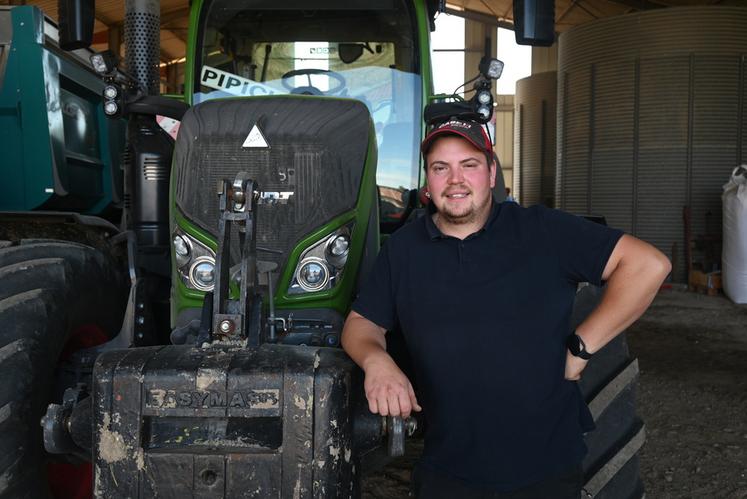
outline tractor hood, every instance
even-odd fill
[[[185,114],[177,140],[174,156],[175,194],[176,205],[186,218],[214,236],[218,233],[219,215],[217,189],[220,179],[234,179],[238,171],[246,171],[257,183],[263,193],[258,206],[257,245],[283,254],[263,254],[262,259],[274,261],[282,267],[294,245],[300,238],[355,207],[368,150],[371,122],[367,107],[359,101],[321,97],[283,96],[271,96],[263,98],[238,98],[211,100],[195,106]],[[232,253],[234,258],[238,255],[237,247]]]

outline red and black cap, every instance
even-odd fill
[[[435,140],[440,137],[446,135],[457,135],[467,140],[477,148],[485,153],[488,158],[491,158],[494,154],[491,142],[483,126],[476,122],[457,119],[451,119],[433,128],[427,135],[421,144],[421,153],[425,156]]]

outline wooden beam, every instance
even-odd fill
[[[511,22],[504,19],[499,19],[489,15],[469,10],[459,10],[446,7],[445,13],[459,17],[482,23],[487,25],[509,29],[513,30],[515,25]]]
[[[177,20],[186,19],[188,20],[190,9],[189,7],[172,10],[167,12],[161,12],[160,17],[160,21],[162,29],[163,26],[171,23]]]

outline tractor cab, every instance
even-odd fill
[[[193,55],[188,64],[185,90],[189,102],[194,105],[216,98],[280,95],[307,95],[359,100],[366,106],[372,118],[378,152],[376,180],[379,190],[383,232],[390,230],[407,210],[407,191],[417,187],[419,166],[418,146],[421,136],[424,91],[432,85],[423,76],[423,62],[428,60],[427,49],[420,36],[428,22],[424,9],[417,10],[413,2],[398,0],[370,2],[335,0],[318,3],[311,10],[307,2],[292,2],[205,0],[200,6],[196,33],[189,48]]]
[[[268,328],[280,328],[280,341],[308,344],[308,328],[317,326],[324,334],[314,336],[313,344],[337,345],[342,322],[355,291],[378,253],[379,235],[400,226],[412,209],[419,180],[419,144],[422,134],[422,113],[430,81],[422,76],[427,49],[429,18],[423,5],[401,0],[382,2],[327,1],[310,11],[304,2],[287,2],[209,0],[192,6],[197,26],[190,40],[184,98],[193,106],[183,118],[174,153],[171,222],[173,243],[172,324],[176,329],[176,341],[195,336],[207,293],[217,292],[221,214],[215,188],[222,180],[246,176],[259,187],[254,233],[260,267],[271,269],[257,278],[262,293],[272,304]],[[236,296],[241,283],[239,264],[244,258],[237,238],[233,240],[228,256],[230,291]]]

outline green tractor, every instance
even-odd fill
[[[400,455],[416,421],[370,415],[364,402],[361,374],[338,346],[342,325],[360,283],[369,270],[385,236],[424,211],[416,192],[422,181],[418,146],[426,128],[422,114],[433,97],[428,37],[439,2],[399,0],[302,2],[203,0],[192,2],[183,100],[158,96],[158,2],[129,0],[125,18],[126,71],[119,69],[113,53],[93,54],[81,77],[63,77],[45,85],[67,87],[83,109],[53,145],[68,147],[59,157],[31,162],[33,148],[25,149],[4,171],[28,192],[38,193],[42,181],[30,165],[49,176],[51,193],[1,205],[0,235],[0,370],[6,382],[0,392],[0,497],[86,497],[92,484],[95,497],[358,497],[361,476],[389,456]],[[620,341],[600,356],[597,378],[586,389],[606,430],[590,438],[589,486],[602,497],[634,497],[642,492],[635,455],[643,429],[633,410],[634,367]],[[73,60],[59,48],[80,52],[90,41],[93,6],[74,1],[62,11],[59,44],[38,35],[29,42],[43,52],[38,60]],[[487,63],[477,81],[476,95],[487,88],[490,99],[437,103],[429,107],[429,121],[466,112],[486,122],[493,110]],[[96,172],[70,144],[76,125],[97,136]],[[123,144],[104,133],[126,125],[127,139],[120,172],[117,151]],[[181,121],[176,141],[159,126],[157,116]],[[3,104],[25,89],[6,77]],[[14,29],[22,29],[21,13],[41,14],[30,8],[12,10]],[[580,293],[579,310],[596,295],[589,287]],[[5,73],[23,65],[11,51]],[[19,119],[17,137],[26,138],[32,130]],[[53,110],[48,93],[34,97]],[[101,78],[86,86],[94,70]]]

